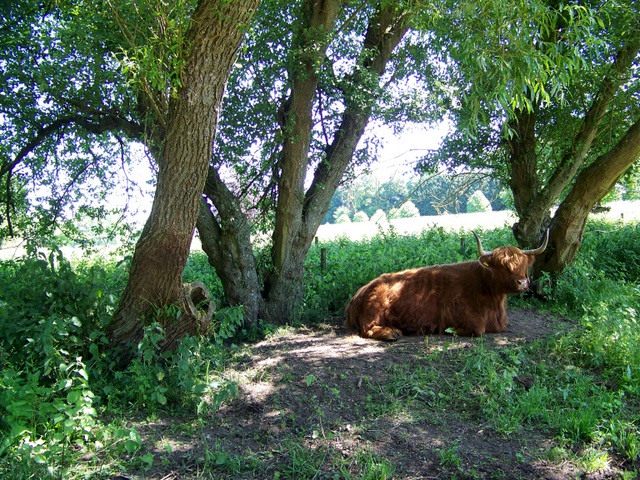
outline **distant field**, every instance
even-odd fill
[[[385,231],[389,224],[393,226],[398,234],[407,235],[420,233],[422,230],[439,227],[449,230],[457,231],[462,229],[469,230],[480,228],[485,229],[499,228],[506,225],[510,226],[517,220],[513,211],[497,211],[496,212],[453,214],[390,220],[382,226]],[[352,240],[358,240],[376,235],[380,230],[380,226],[373,222],[357,222],[359,223],[336,224],[321,225],[316,235],[321,242],[341,237],[346,237]],[[625,202],[621,201],[605,204],[611,210],[605,213],[592,214],[591,219],[606,218],[611,220],[640,221],[640,201]]]
[[[381,228],[386,231],[391,224],[398,234],[405,235],[417,234],[423,230],[438,227],[453,231],[479,229],[490,229],[513,225],[516,218],[513,211],[497,211],[493,212],[464,214],[452,214],[391,220],[380,226],[373,222],[362,222],[346,224],[329,224],[321,225],[316,235],[319,241],[327,241],[341,237],[346,237],[352,240],[359,240],[371,237],[379,233]],[[591,218],[607,218],[611,220],[640,221],[640,201],[626,202],[619,201],[606,204],[611,210],[605,213],[593,214]],[[0,248],[0,260],[5,260],[21,256],[25,253],[24,243],[17,239],[8,242]],[[83,253],[78,249],[71,247],[63,247],[62,251],[70,258],[82,257]],[[197,237],[193,239],[191,250],[201,250],[201,244]],[[105,252],[115,250],[116,246],[112,246],[101,251]]]

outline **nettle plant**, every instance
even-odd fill
[[[94,332],[100,330],[107,320],[114,300],[104,293],[105,271],[99,267],[91,268],[79,276],[58,250],[47,255],[33,252],[31,256],[15,262],[1,263],[0,289],[5,293],[5,301],[0,302],[0,356],[2,364],[0,375],[0,408],[5,436],[0,448],[0,458],[10,463],[9,472],[23,467],[53,465],[52,459],[65,464],[72,451],[100,440],[93,393],[86,359],[90,357],[89,349],[95,339]]]

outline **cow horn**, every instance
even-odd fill
[[[492,252],[486,251],[484,251],[482,246],[481,241],[477,234],[474,232],[472,232],[476,239],[478,248],[478,253],[481,258],[484,255],[491,255]]]
[[[538,255],[544,252],[547,247],[549,239],[549,229],[546,230],[545,238],[542,245],[536,249],[532,250],[527,250],[523,251],[524,254],[529,255]]]

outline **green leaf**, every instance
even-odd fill
[[[315,375],[311,374],[306,377],[306,386],[309,387],[316,381],[316,379]]]

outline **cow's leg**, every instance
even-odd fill
[[[477,326],[472,328],[464,327],[458,327],[454,328],[455,332],[457,336],[466,337],[480,337],[484,335],[485,329],[481,326]]]
[[[399,329],[383,326],[376,325],[366,330],[363,329],[363,333],[365,338],[370,338],[376,340],[391,341],[395,341],[402,337],[402,333]]]

